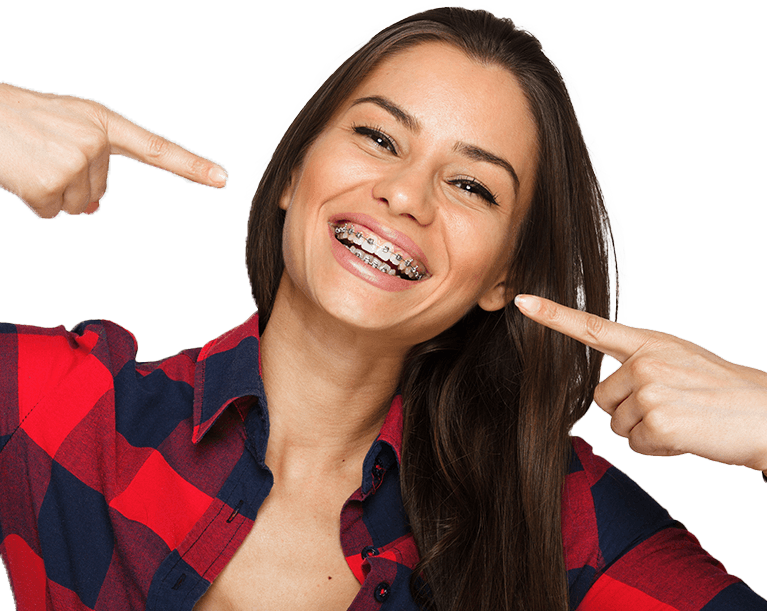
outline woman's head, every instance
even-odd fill
[[[574,306],[578,279],[569,282],[570,270],[579,267],[578,247],[568,244],[575,232],[572,223],[591,224],[592,229],[600,223],[599,212],[579,210],[578,194],[595,191],[593,176],[567,94],[556,70],[543,55],[537,42],[532,36],[515,28],[510,21],[497,19],[488,13],[458,9],[436,9],[406,19],[384,30],[345,62],[323,85],[298,115],[278,146],[254,198],[249,227],[247,258],[253,292],[259,307],[262,325],[266,325],[284,266],[281,243],[285,214],[278,204],[311,146],[351,95],[382,62],[413,47],[434,42],[448,43],[480,65],[503,67],[519,84],[528,104],[535,130],[537,173],[533,180],[531,211],[525,222],[516,217],[518,248],[508,258],[510,291],[523,290],[548,296]],[[571,268],[551,278],[551,267],[560,268],[562,263]],[[502,107],[498,112],[498,123],[512,119]],[[514,240],[509,240],[508,249],[514,248]]]
[[[280,290],[294,313],[304,305],[355,328],[356,335],[375,333],[378,357],[388,348],[399,353],[448,329],[476,305],[491,312],[506,304],[505,276],[515,231],[530,199],[535,175],[536,131],[522,90],[510,72],[493,64],[481,65],[450,44],[429,41],[396,53],[380,63],[343,103],[308,150],[279,201],[286,214],[283,236],[285,272]]]

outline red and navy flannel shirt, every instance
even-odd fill
[[[265,463],[269,421],[259,361],[257,316],[200,349],[188,350],[157,363],[136,363],[136,342],[131,334],[109,321],[82,323],[71,332],[0,324],[0,542],[19,610],[190,610],[242,543],[271,487],[273,478]],[[614,609],[700,611],[767,609],[767,604],[710,558],[684,529],[622,473],[593,454],[586,443],[575,438],[572,467],[564,489],[563,530],[572,609],[605,611]],[[401,400],[396,397],[380,432],[365,458],[360,488],[347,500],[341,515],[340,540],[350,568],[362,584],[350,610],[417,609],[409,594],[409,578],[418,557],[401,501],[398,476],[402,427]]]

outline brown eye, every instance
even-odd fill
[[[483,185],[475,179],[461,177],[448,182],[453,185],[466,192],[480,197],[492,205],[498,205],[496,197]]]
[[[395,154],[397,154],[396,146],[394,144],[393,140],[384,134],[383,132],[373,128],[362,126],[354,126],[354,132],[371,140],[378,146]]]

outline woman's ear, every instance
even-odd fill
[[[294,186],[296,183],[295,177],[292,173],[288,183],[284,189],[282,194],[279,200],[279,207],[283,210],[287,211],[288,208],[293,197],[294,190]]]
[[[505,278],[503,278],[488,289],[479,299],[477,303],[479,307],[486,311],[495,311],[504,307],[510,302],[513,297],[513,291],[508,290],[508,285]]]
[[[303,163],[301,163],[291,171],[288,181],[279,200],[279,207],[286,212],[294,196],[296,187],[300,182],[303,169]]]

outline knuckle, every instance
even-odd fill
[[[593,340],[598,342],[602,340],[607,332],[605,320],[599,317],[591,315],[588,315],[585,320],[584,329],[587,336]]]
[[[604,387],[600,384],[596,386],[594,391],[593,398],[594,402],[601,407],[603,407],[603,402],[605,398],[604,396],[605,392]]]
[[[90,164],[87,156],[81,149],[73,149],[66,158],[65,164],[63,181],[67,181],[71,178],[79,175],[87,171]]]
[[[155,160],[161,160],[168,156],[170,147],[170,143],[162,137],[154,134],[153,134],[147,138],[146,145],[146,154],[148,158]]]
[[[197,158],[194,158],[189,161],[187,165],[187,169],[190,175],[197,177],[206,177],[208,173],[209,169],[209,164],[201,159]]]
[[[554,328],[564,328],[568,327],[571,319],[570,318],[569,312],[555,303],[545,303],[541,311],[541,317],[547,324]]]
[[[97,201],[101,200],[104,196],[106,192],[107,187],[106,182],[104,182],[91,190],[91,198],[90,196],[91,201]]]
[[[645,381],[650,384],[661,378],[664,370],[664,362],[654,357],[644,355],[640,355],[631,361],[629,366],[630,372],[633,378],[638,381]]]
[[[664,400],[664,390],[662,386],[652,383],[641,386],[636,392],[636,400],[643,408],[651,410],[651,414],[655,413],[659,407],[663,406]]]
[[[654,453],[652,444],[649,444],[644,438],[637,434],[630,434],[628,438],[629,447],[635,452],[645,455],[653,455]]]
[[[92,130],[83,134],[81,138],[81,149],[87,157],[95,157],[108,146],[108,142],[104,133],[96,130]]]
[[[66,205],[66,203],[62,209],[62,211],[71,216],[73,216],[77,215],[81,212],[80,208],[72,205]]]
[[[37,183],[33,191],[31,199],[35,201],[43,202],[62,194],[68,183],[68,179],[65,176],[63,172],[52,172],[40,173],[37,177]]]
[[[630,431],[627,436],[629,447],[636,452],[645,455],[663,455],[667,453],[664,448],[663,443],[653,431],[649,429],[644,422],[639,424]]]
[[[617,416],[613,416],[610,421],[610,426],[612,431],[616,434],[621,436],[625,436],[622,431],[623,431],[623,427],[621,425]]]
[[[86,111],[92,119],[102,126],[106,125],[108,121],[108,116],[110,112],[105,106],[97,102],[91,101],[87,101],[87,106]]]
[[[643,417],[643,422],[647,431],[651,433],[656,442],[664,446],[668,446],[668,441],[674,438],[676,429],[673,419],[663,410],[657,409],[649,412]]]
[[[49,201],[44,203],[39,203],[35,205],[30,205],[37,216],[44,219],[51,219],[57,216],[60,211],[60,207],[58,203]]]

